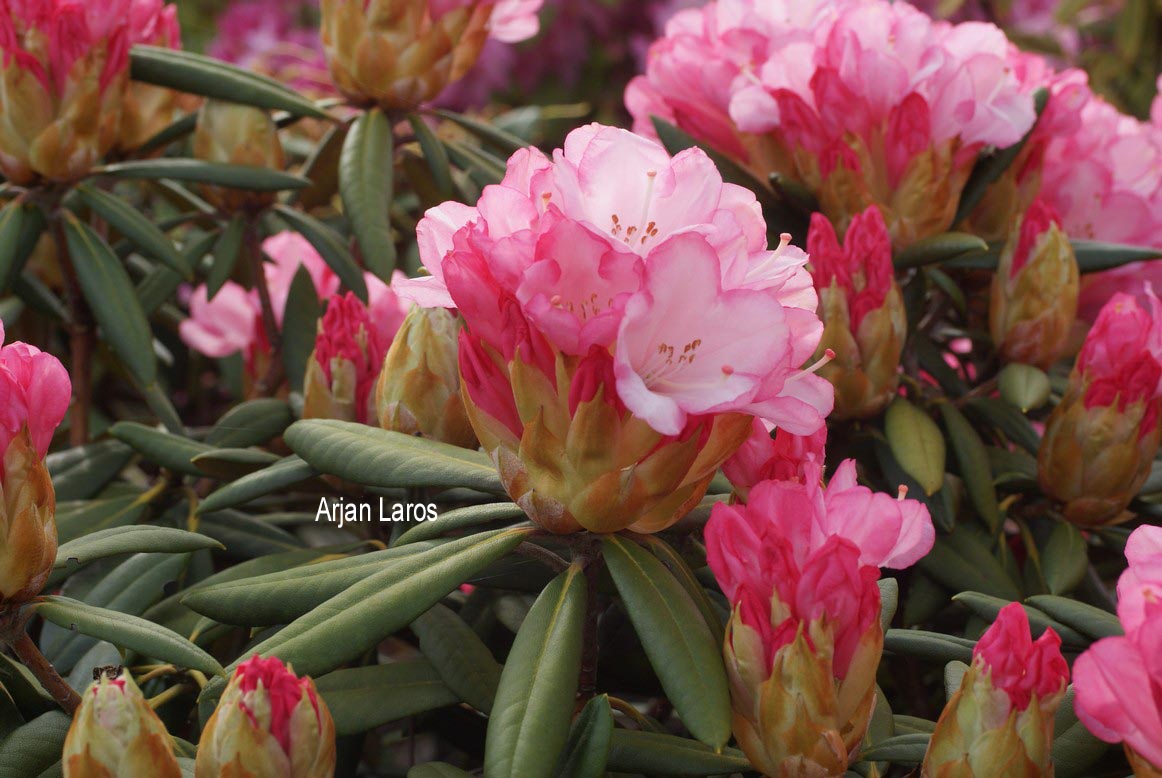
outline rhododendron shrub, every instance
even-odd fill
[[[1157,27],[1148,2],[1090,4],[1077,15],[1015,0],[940,4],[941,21],[899,0],[238,0],[231,2],[0,0],[0,355],[0,775],[324,778],[331,775],[642,776],[1162,776],[1159,667],[1162,309],[1159,301]],[[1043,55],[1031,28],[1082,47]]]

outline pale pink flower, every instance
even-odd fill
[[[1126,550],[1129,566],[1118,581],[1118,613],[1126,635],[1099,640],[1077,659],[1074,666],[1075,708],[1078,716],[1088,729],[1104,741],[1113,743],[1124,741],[1126,747],[1158,769],[1162,768],[1162,527],[1141,526],[1131,534]]]
[[[318,0],[301,0],[297,2],[283,2],[279,0],[234,0],[217,18],[218,35],[206,48],[210,55],[271,76],[309,95],[318,97],[331,96],[335,91],[328,74],[326,60],[316,26],[304,24],[302,18],[306,13],[317,12]]]
[[[67,373],[57,358],[23,342],[15,342],[0,347],[0,478],[4,473],[4,455],[12,441],[24,430],[28,431],[34,451],[40,458],[44,458],[56,428],[62,421],[69,404],[71,395],[71,383]],[[3,324],[0,322],[0,344],[4,339]]]

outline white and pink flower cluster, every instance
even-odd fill
[[[534,149],[519,150],[510,160],[503,182],[485,189],[476,208],[450,202],[431,210],[418,227],[421,258],[431,276],[406,283],[400,291],[425,306],[456,307],[466,322],[460,355],[465,384],[474,401],[520,434],[519,416],[500,366],[518,356],[555,381],[555,353],[595,365],[592,375],[612,374],[618,403],[663,435],[679,435],[695,417],[732,412],[755,414],[796,433],[818,431],[833,402],[829,383],[799,368],[812,354],[822,332],[805,254],[783,242],[774,251],[767,247],[765,222],[752,192],[724,182],[710,159],[698,149],[670,157],[659,145],[620,129],[592,125],[573,131],[551,158]]]

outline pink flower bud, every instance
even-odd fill
[[[826,426],[821,427],[818,432],[805,436],[794,435],[784,430],[778,430],[773,435],[757,417],[752,422],[751,435],[732,457],[723,464],[723,472],[730,481],[740,499],[745,502],[750,489],[760,482],[768,480],[789,481],[804,481],[807,477],[805,465],[812,462],[822,468],[827,432]]]
[[[135,150],[171,123],[183,98],[180,92],[132,80],[127,86],[123,100],[123,108],[116,148],[125,151]],[[176,49],[181,49],[181,36],[176,4],[164,5],[163,0],[131,0],[128,32],[131,45],[139,44]]]
[[[61,763],[65,778],[97,778],[101,776],[146,775],[162,778],[180,778],[182,772],[174,755],[172,741],[164,725],[145,699],[129,674],[123,668],[101,668],[99,678],[85,690],[65,740]]]
[[[293,778],[329,778],[334,774],[336,758],[334,725],[329,711],[309,677],[299,678],[277,658],[262,658],[256,655],[238,665],[215,711],[207,722],[198,747],[196,770],[197,778],[215,778],[221,775],[278,775]]]
[[[1003,608],[974,649],[974,661],[939,719],[923,763],[923,776],[992,776],[999,764],[1013,775],[1033,777],[1051,774],[1050,747],[1053,739],[1054,713],[1064,695],[1069,676],[1068,666],[1060,651],[1061,638],[1050,628],[1035,641],[1031,637],[1028,619],[1023,606],[1015,602]]]
[[[1039,482],[1043,492],[1061,503],[1067,520],[1083,526],[1102,526],[1130,518],[1124,510],[1137,493],[1148,474],[1162,437],[1162,305],[1150,290],[1145,291],[1148,310],[1127,294],[1116,294],[1101,311],[1080,352],[1065,395],[1049,417],[1038,455]]]
[[[1003,359],[1047,368],[1060,357],[1064,350],[1077,312],[1079,273],[1073,250],[1056,214],[1044,200],[1038,199],[1030,207],[1002,252],[997,272],[993,277],[990,301],[990,332]]]
[[[377,103],[387,110],[410,109],[437,96],[447,85],[461,78],[475,63],[487,38],[491,37],[511,44],[537,34],[540,0],[500,0],[491,3],[480,0],[417,0],[401,3],[390,0],[323,0],[321,35],[332,79],[337,89],[358,105]]]
[[[572,132],[551,159],[533,148],[516,152],[500,185],[487,187],[475,209],[451,202],[430,210],[417,228],[421,259],[431,275],[399,285],[402,294],[427,307],[456,308],[464,320],[459,356],[468,415],[483,447],[494,458],[510,496],[540,524],[555,531],[657,531],[671,525],[702,497],[715,471],[747,437],[754,414],[798,435],[817,433],[831,407],[831,385],[801,366],[814,350],[821,330],[804,254],[783,239],[774,251],[767,248],[761,211],[752,192],[724,182],[707,155],[695,148],[671,157],[660,146],[621,130],[592,124]]]
[[[53,433],[64,417],[71,395],[71,384],[67,373],[56,358],[24,343],[16,342],[0,348],[0,607],[6,602],[21,602],[38,593],[50,573],[56,557],[55,492],[44,461]],[[0,324],[0,343],[3,339],[3,328]]]
[[[844,246],[840,245],[830,221],[820,212],[812,216],[808,244],[814,282],[820,297],[820,314],[826,327],[817,352],[819,358],[827,348],[836,355],[818,372],[835,386],[836,398],[835,417],[840,419],[865,418],[879,414],[895,396],[899,381],[898,367],[907,331],[906,317],[900,288],[895,279],[890,238],[881,213],[875,205],[853,217],[847,231]]]

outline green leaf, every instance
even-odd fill
[[[723,620],[695,574],[672,546],[656,536],[647,534],[643,539],[650,551],[663,563],[673,576],[683,587],[699,610],[717,645],[722,645],[725,634]]]
[[[213,492],[200,502],[197,509],[197,514],[202,515],[241,505],[263,496],[284,490],[292,486],[308,480],[318,475],[318,470],[297,456],[289,456],[272,465],[240,478],[236,481]]]
[[[700,742],[667,734],[619,729],[612,731],[607,769],[616,772],[628,773],[663,774],[679,776],[699,776],[722,775],[737,773],[751,773],[753,769],[749,761],[740,751],[731,748],[723,749],[717,752]]]
[[[212,447],[179,435],[175,435],[135,422],[122,421],[114,424],[109,430],[110,435],[128,445],[151,462],[173,471],[186,475],[199,476],[202,472],[190,461],[196,456],[212,451]]]
[[[506,170],[505,162],[488,152],[465,143],[453,140],[443,142],[451,160],[468,173],[470,178],[480,187],[499,183],[504,177]]]
[[[1041,555],[1043,575],[1050,594],[1063,595],[1073,591],[1085,578],[1089,564],[1087,544],[1081,532],[1073,525],[1063,522],[1056,522]]]
[[[174,528],[148,525],[138,525],[109,528],[88,534],[62,545],[58,548],[54,571],[70,567],[86,565],[96,560],[120,554],[145,552],[178,553],[188,552],[206,548],[223,548],[218,542],[204,535]]]
[[[411,114],[408,118],[423,155],[424,160],[431,174],[431,178],[440,200],[449,200],[454,198],[456,189],[451,174],[450,162],[443,146],[422,117],[416,114]]]
[[[318,118],[328,118],[326,114],[307,98],[273,79],[191,51],[140,45],[135,45],[130,52],[131,79],[203,96],[271,110],[283,110],[293,114]]]
[[[897,270],[901,270],[939,263],[967,253],[988,250],[988,244],[978,236],[961,232],[948,232],[929,237],[918,241],[896,255],[894,259],[894,265]]]
[[[305,213],[283,205],[275,205],[273,209],[290,227],[301,234],[316,249],[327,264],[336,274],[345,286],[353,292],[364,302],[368,302],[368,292],[362,269],[358,266],[347,247],[346,242],[332,229],[320,221]]]
[[[941,402],[938,406],[950,439],[971,503],[993,533],[999,529],[1001,518],[987,452],[978,434],[956,407],[949,402]]]
[[[1052,618],[1095,640],[1106,637],[1121,636],[1124,632],[1120,622],[1115,615],[1096,607],[1075,600],[1053,595],[1037,595],[1028,598],[1026,602],[1047,614]]]
[[[1049,400],[1051,389],[1048,377],[1045,372],[1033,366],[1019,363],[1010,363],[1001,370],[998,377],[998,386],[1001,398],[1024,413],[1041,407]]]
[[[260,398],[240,403],[232,408],[220,418],[207,435],[206,442],[213,446],[223,448],[241,448],[263,444],[280,435],[295,420],[287,403],[282,400],[271,398]]]
[[[1092,735],[1076,715],[1074,706],[1075,698],[1075,689],[1071,684],[1057,709],[1054,724],[1054,736],[1051,752],[1055,778],[1086,778],[1094,774],[1093,767],[1110,746]]]
[[[388,216],[393,196],[393,140],[391,123],[381,109],[373,108],[360,115],[353,123],[343,145],[339,163],[339,187],[344,213],[350,222],[366,266],[384,281],[389,279],[396,263],[395,247]]]
[[[999,429],[1009,440],[1023,448],[1034,456],[1038,453],[1040,438],[1026,417],[1013,405],[998,398],[974,398],[966,404],[966,410]]]
[[[44,771],[59,763],[65,738],[71,723],[71,718],[57,709],[39,716],[21,727],[0,743],[0,763],[7,776],[38,776]]]
[[[526,516],[523,509],[513,503],[504,502],[469,506],[453,510],[440,515],[438,520],[424,522],[411,527],[395,540],[392,547],[398,547],[424,540],[437,538],[447,533],[475,529],[495,522],[524,520]]]
[[[1054,621],[1044,613],[1029,605],[1023,605],[1030,623],[1030,627],[1034,637],[1039,637],[1047,628],[1053,628],[1067,645],[1083,647],[1088,645],[1089,641],[1068,626]],[[990,622],[995,620],[1001,609],[1011,603],[1008,601],[976,592],[966,591],[953,596],[953,600],[965,605],[979,617]]]
[[[985,195],[991,185],[1000,179],[1016,159],[1035,130],[1049,98],[1048,91],[1044,88],[1040,88],[1032,95],[1037,119],[1027,132],[1017,143],[989,154],[981,154],[978,158],[968,180],[963,188],[956,212],[951,225],[956,225],[969,216]]]
[[[928,414],[900,396],[894,400],[887,410],[885,418],[885,433],[892,453],[902,469],[918,483],[927,495],[931,496],[939,490],[944,480],[946,450],[943,437],[938,427]]]
[[[9,290],[35,248],[38,241],[46,226],[45,220],[41,211],[33,205],[10,201],[0,212],[0,290]]]
[[[952,661],[971,662],[975,641],[941,633],[907,629],[890,629],[885,633],[884,648],[886,652],[925,659],[942,664]]]
[[[288,384],[292,391],[301,391],[308,362],[314,349],[317,331],[317,323],[322,314],[322,307],[314,284],[306,267],[300,267],[296,273],[290,287],[285,310],[282,334],[282,356]]]
[[[882,631],[887,632],[898,608],[899,596],[899,588],[898,581],[894,578],[882,578],[877,582],[881,595],[881,611],[880,620]]]
[[[603,540],[604,558],[630,618],[664,690],[690,732],[701,741],[717,749],[724,747],[731,735],[731,713],[729,687],[722,659],[721,647],[688,593],[661,562],[632,541],[618,536],[605,536]]]
[[[118,441],[106,440],[47,455],[46,463],[53,482],[57,500],[63,502],[73,500],[88,499],[102,490],[128,463],[134,454],[133,450]]]
[[[95,169],[93,173],[118,178],[148,180],[167,179],[220,186],[229,188],[264,192],[299,189],[309,185],[310,181],[297,175],[260,166],[238,165],[208,162],[194,159],[173,158],[147,159],[108,164]]]
[[[460,701],[456,694],[446,686],[428,660],[422,658],[356,668],[338,670],[319,677],[315,683],[334,719],[336,734],[340,736],[360,734],[387,723],[428,711],[456,704]]]
[[[223,674],[223,669],[214,658],[176,633],[144,619],[90,606],[67,597],[45,596],[29,605],[28,609],[59,626],[76,629],[80,632],[155,659],[200,671],[207,674]]]
[[[230,555],[247,558],[300,549],[305,545],[297,536],[258,516],[253,516],[233,510],[222,510],[200,516],[199,527],[202,533],[222,543]]]
[[[174,246],[171,240],[143,214],[121,198],[88,184],[82,184],[75,188],[84,203],[106,222],[147,255],[159,261],[188,280],[193,279],[193,270],[187,260]]]
[[[505,493],[493,463],[485,454],[436,441],[358,424],[331,420],[302,420],[289,427],[284,436],[287,445],[306,461],[321,471],[362,485],[383,488],[424,487],[465,487],[498,494]]]
[[[567,740],[581,663],[582,633],[586,609],[586,575],[576,563],[559,576],[540,594],[518,632],[502,673],[492,713],[489,719],[485,750],[485,772],[490,775],[549,778]]]
[[[146,510],[148,498],[139,494],[130,494],[124,496],[99,500],[82,500],[57,503],[56,518],[58,544],[65,544],[86,534],[105,529],[135,524]]]
[[[207,276],[206,283],[207,299],[213,299],[232,274],[243,251],[243,241],[245,233],[246,221],[242,214],[235,214],[217,239],[213,249],[213,263]]]
[[[1135,262],[1151,260],[1162,257],[1162,251],[1154,247],[1135,246],[1080,240],[1070,240],[1081,273],[1099,272]]]
[[[507,131],[486,122],[461,114],[450,111],[437,109],[435,113],[461,127],[481,140],[493,146],[501,153],[508,156],[521,149],[529,146],[527,141]]]
[[[887,738],[859,753],[860,762],[890,762],[895,764],[918,765],[923,761],[931,735],[924,733],[910,733]]]
[[[274,465],[281,461],[277,455],[264,450],[251,448],[223,448],[212,450],[194,457],[191,461],[200,473],[219,480],[235,480]]]
[[[369,575],[304,615],[253,648],[252,652],[267,656],[276,656],[293,665],[300,674],[319,675],[355,658],[416,618],[479,570],[513,550],[528,534],[522,530],[505,530],[498,533],[474,537],[471,545],[457,549],[455,553],[429,553],[413,568],[398,562]]]
[[[561,760],[554,773],[558,778],[602,778],[605,774],[614,726],[614,721],[607,695],[599,695],[589,700],[574,723],[562,754]]]
[[[62,211],[67,245],[78,282],[86,299],[103,331],[103,335],[127,369],[142,386],[153,384],[157,376],[157,366],[150,326],[136,297],[133,284],[117,256],[98,234],[67,211]]]
[[[153,315],[162,305],[171,300],[178,289],[184,282],[183,276],[166,267],[158,264],[136,284],[135,293],[145,313],[149,316]],[[216,239],[216,233],[208,233],[195,238],[188,239],[183,248],[183,255],[190,266],[197,267]]]
[[[955,591],[977,591],[1008,601],[1017,601],[1021,599],[1021,592],[999,561],[976,535],[962,525],[953,534],[937,537],[933,549],[917,563],[923,571],[938,582]]]
[[[437,604],[411,624],[411,630],[418,637],[420,650],[430,661],[444,683],[462,700],[483,713],[490,713],[500,678],[501,666],[474,630],[458,615],[443,605]]]

